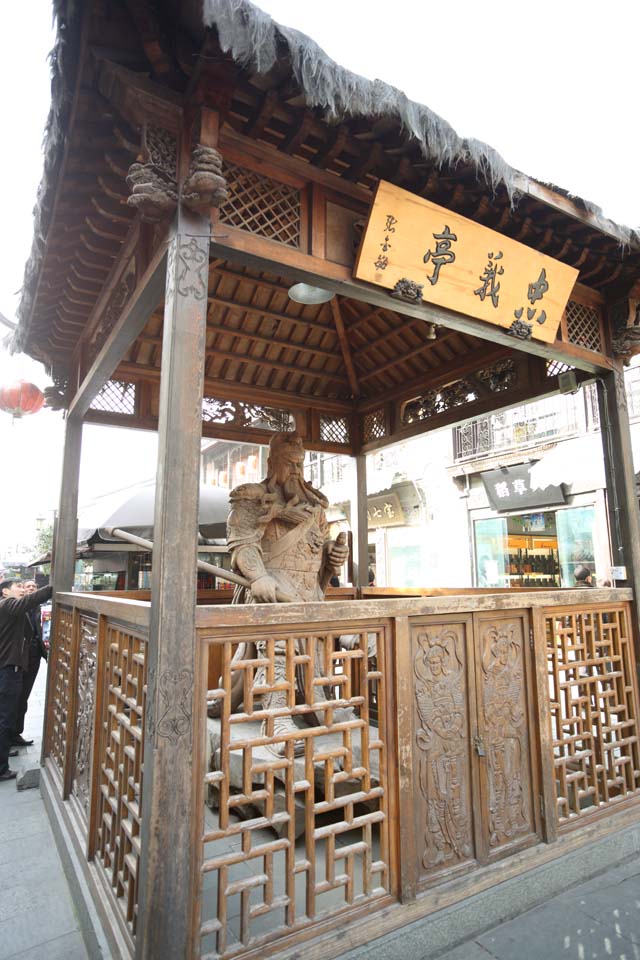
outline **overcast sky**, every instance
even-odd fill
[[[610,0],[605,4],[582,0],[495,0],[490,4],[461,0],[449,4],[411,0],[324,0],[321,5],[294,0],[264,0],[259,5],[279,21],[311,35],[336,61],[368,77],[386,80],[443,116],[462,135],[481,139],[495,147],[511,165],[541,180],[552,182],[600,205],[608,217],[634,227],[640,226],[640,193],[637,172],[640,138],[637,120],[637,41],[640,25],[640,5],[634,0]],[[47,54],[53,43],[50,0],[0,2],[0,118],[3,135],[0,153],[0,311],[13,320],[31,239],[32,210],[41,173],[41,144],[50,96]],[[19,539],[31,541],[35,516],[48,515],[57,503],[62,433],[62,415],[46,411],[14,424],[0,412],[0,493],[13,497],[12,510],[4,509],[0,530],[0,548]],[[155,436],[93,427],[85,429],[81,497],[85,499],[154,472]],[[48,380],[41,366],[0,351],[0,385],[23,377],[43,386]]]

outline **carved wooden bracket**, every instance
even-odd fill
[[[632,357],[640,353],[640,299],[628,298],[613,305],[610,309],[610,316],[613,333],[612,338],[612,352],[615,357],[623,360],[625,365],[629,363]]]

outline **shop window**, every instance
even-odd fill
[[[574,587],[576,583],[574,575],[575,569],[581,565],[587,566],[595,575],[595,556],[593,535],[595,519],[595,509],[593,505],[566,509],[557,512],[556,519],[562,586],[567,587]]]

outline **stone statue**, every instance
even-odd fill
[[[343,533],[336,541],[331,541],[325,511],[329,501],[303,477],[304,448],[301,438],[295,433],[278,433],[271,439],[266,477],[262,482],[244,484],[231,490],[227,534],[233,568],[249,581],[250,587],[236,587],[233,603],[310,602],[322,600],[331,576],[337,573],[349,556]],[[277,640],[274,647],[276,684],[285,680],[286,640]],[[287,690],[279,690],[262,695],[263,709],[288,708]],[[297,729],[290,715],[274,719],[274,734],[292,733]],[[232,690],[232,708],[236,709],[240,701],[242,677],[238,677],[237,689]],[[255,687],[265,684],[265,668],[258,668],[255,679]],[[257,643],[259,656],[265,656],[266,641]],[[279,755],[284,754],[284,742],[271,748]],[[324,699],[323,687],[317,689],[317,699]],[[244,656],[244,650],[238,650],[238,657]],[[316,674],[323,674],[318,666]]]

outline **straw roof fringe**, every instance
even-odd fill
[[[246,0],[203,0],[203,20],[206,27],[216,27],[221,48],[241,64],[262,75],[271,70],[283,55],[283,41],[287,46],[293,73],[304,94],[308,105],[323,110],[328,121],[336,122],[348,116],[374,119],[396,118],[407,136],[417,141],[424,156],[438,165],[468,163],[475,165],[479,178],[494,191],[501,185],[506,189],[512,209],[516,206],[523,182],[531,179],[510,166],[494,148],[478,139],[462,139],[449,123],[425,106],[410,100],[402,91],[378,79],[371,81],[337,64],[313,40],[296,30],[278,24],[267,14]],[[615,224],[603,215],[600,207],[551,184],[545,184],[585,209],[597,221],[596,226],[606,231],[613,226],[625,245],[640,243],[640,232]]]
[[[28,336],[33,304],[52,214],[57,177],[64,150],[66,132],[73,96],[72,78],[77,67],[77,58],[74,50],[68,50],[68,42],[71,30],[78,18],[79,10],[74,0],[53,0],[53,20],[57,27],[55,43],[49,55],[51,74],[51,103],[43,138],[43,174],[37,191],[36,202],[33,212],[34,221],[32,246],[25,268],[20,301],[17,311],[19,324],[10,346],[11,353],[21,352]]]

